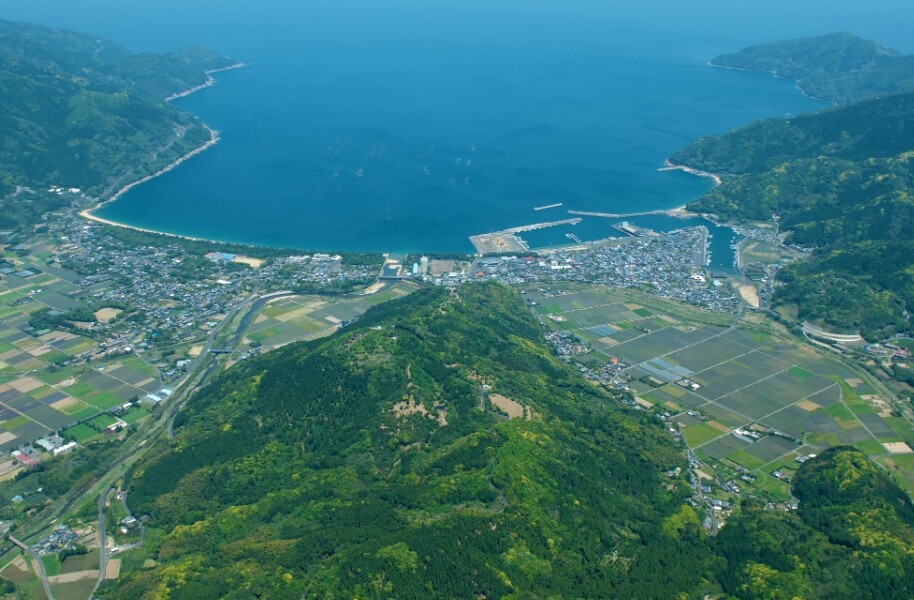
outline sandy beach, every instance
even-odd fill
[[[205,143],[187,153],[165,167],[149,175],[125,185],[109,198],[98,203],[93,207],[80,211],[79,215],[86,219],[113,226],[122,227],[144,232],[165,235],[193,240],[202,241],[202,239],[189,236],[167,233],[129,225],[96,216],[92,212],[111,202],[115,201],[121,196],[135,187],[151,180],[170,171],[189,159],[207,150],[216,144],[220,140],[218,132],[204,125],[210,134],[210,139]]]
[[[206,150],[219,141],[218,132],[208,128],[211,133],[211,137],[209,141],[181,157],[169,165],[152,174],[125,186],[110,198],[78,213],[83,218],[110,226],[119,227],[137,231],[196,241],[216,241],[184,235],[165,232],[131,225],[103,218],[91,213],[112,201],[117,200],[120,196],[136,186],[146,182],[175,168],[186,160]]]
[[[207,150],[219,142],[219,132],[205,125],[204,126],[210,134],[209,140],[202,145],[192,150],[165,167],[153,173],[122,187],[113,195],[90,208],[82,210],[78,214],[85,219],[112,226],[125,228],[144,232],[197,241],[217,241],[159,231],[135,226],[99,217],[92,213],[108,203],[113,202],[132,189],[170,171],[189,159]],[[174,94],[164,99],[166,102],[190,95],[215,84],[216,80],[212,76],[213,74],[245,67],[246,63],[240,62],[223,68],[205,71],[207,79],[205,83]]]

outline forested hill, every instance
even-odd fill
[[[161,447],[137,466],[129,478],[130,507],[165,535],[154,537],[156,560],[99,589],[100,597],[124,600],[147,598],[599,598],[784,597],[799,584],[805,598],[910,598],[912,570],[911,519],[904,494],[856,450],[831,451],[798,471],[810,497],[823,492],[808,513],[776,513],[749,506],[715,539],[704,538],[697,513],[685,502],[690,490],[681,476],[671,477],[665,471],[684,464],[684,449],[676,446],[658,421],[624,406],[554,357],[544,345],[539,325],[513,289],[490,284],[465,286],[454,292],[433,288],[378,307],[330,339],[293,346],[238,365],[197,395],[180,416],[174,447]],[[782,545],[785,530],[797,545]]]
[[[812,259],[781,272],[787,285],[779,289],[774,301],[798,305],[801,318],[819,321],[840,329],[859,329],[871,339],[913,329],[908,315],[914,314],[914,240],[910,234],[914,221],[914,92],[884,97],[793,119],[769,119],[723,135],[702,138],[675,154],[670,161],[725,175],[723,184],[689,205],[692,210],[715,214],[727,221],[766,220],[778,214],[781,231],[789,233],[788,241],[817,249]]]
[[[867,100],[853,105],[800,116],[789,119],[778,118],[763,120],[721,135],[708,136],[693,142],[669,158],[674,164],[684,164],[723,175],[741,175],[762,173],[798,159],[826,157],[858,162],[873,158],[891,158],[914,149],[914,92]],[[749,205],[743,210],[753,210]]]
[[[499,598],[514,593],[534,596],[639,597],[624,588],[628,568],[659,598],[671,577],[693,586],[700,576],[689,559],[658,574],[647,546],[663,547],[661,523],[683,510],[682,524],[697,543],[697,517],[684,504],[688,489],[683,479],[669,479],[662,471],[684,465],[684,455],[661,427],[643,416],[623,414],[611,397],[553,358],[541,339],[540,327],[513,289],[488,284],[462,288],[453,295],[442,289],[425,290],[367,313],[355,327],[321,343],[291,347],[235,369],[192,401],[181,419],[176,446],[140,466],[130,485],[131,509],[152,515],[151,525],[168,530],[160,550],[161,568],[137,573],[108,590],[107,598],[135,598],[171,588],[175,598],[213,598],[241,587],[267,597]],[[494,404],[516,401],[524,414],[509,421]]]
[[[163,101],[166,96],[207,82],[206,71],[227,66],[233,61],[199,48],[186,48],[166,55],[134,54],[112,42],[94,37],[31,25],[0,21],[0,95],[4,99],[0,111],[0,200],[0,230],[30,225],[42,212],[63,202],[44,192],[50,185],[79,188],[92,195],[103,195],[159,169],[209,140],[209,132],[194,118]],[[17,186],[33,188],[31,194],[22,190],[13,198]]]
[[[914,90],[914,56],[900,54],[875,42],[863,39],[849,33],[834,33],[827,35],[752,46],[736,53],[719,56],[711,60],[712,65],[746,70],[771,72],[779,76],[797,80],[801,89],[809,95],[842,104],[850,104],[870,97]]]

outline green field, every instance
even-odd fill
[[[41,557],[41,559],[45,572],[47,576],[54,576],[60,573],[61,566],[56,553],[50,553],[52,554],[47,554]]]
[[[88,421],[88,425],[95,428],[95,429],[102,430],[111,425],[117,422],[117,419],[107,414],[102,414]]]
[[[725,433],[705,423],[697,423],[686,427],[683,431],[683,436],[689,447],[696,447],[706,443],[715,438],[719,437]]]
[[[29,418],[23,415],[19,415],[19,416],[4,422],[1,424],[6,430],[12,431],[27,424],[31,422]]]
[[[79,424],[63,431],[63,436],[73,438],[78,443],[83,443],[91,439],[100,435],[98,431],[85,424]]]
[[[84,579],[79,581],[70,583],[60,584],[50,586],[52,592],[57,600],[83,600],[91,595],[96,583],[95,579]]]
[[[64,389],[69,394],[81,398],[93,392],[94,388],[90,385],[84,382],[80,381]]]
[[[126,414],[122,418],[122,420],[129,424],[133,424],[149,415],[151,413],[146,409],[141,407],[132,409]]]
[[[246,339],[270,349],[293,342],[313,339],[332,333],[340,322],[355,319],[372,306],[406,295],[417,288],[411,284],[399,283],[373,294],[332,298],[319,296],[295,296],[279,299],[267,305],[256,320],[250,325],[245,334]]]
[[[705,423],[689,423],[682,431],[686,444],[710,462],[728,459],[752,471],[774,461],[790,460],[799,444],[805,441],[821,446],[852,444],[874,457],[886,454],[881,442],[904,441],[914,444],[914,429],[903,417],[881,417],[871,398],[879,396],[865,375],[808,345],[746,322],[729,331],[727,317],[632,291],[576,284],[551,286],[559,295],[545,295],[538,291],[527,291],[525,297],[535,302],[544,322],[551,328],[571,331],[593,346],[586,365],[617,360],[625,365],[632,390],[646,402],[669,412],[696,410],[734,429],[758,423],[779,433],[744,447]],[[779,496],[787,493],[784,482],[765,479],[762,487]],[[700,389],[687,391],[672,382],[685,377],[700,385]]]
[[[99,552],[97,549],[86,554],[70,556],[65,559],[61,567],[61,574],[71,573],[99,568]]]

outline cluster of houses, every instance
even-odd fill
[[[704,253],[707,231],[703,226],[650,236],[631,238],[609,245],[576,250],[556,251],[547,256],[531,256],[485,257],[476,261],[470,268],[470,280],[493,279],[512,284],[555,281],[596,283],[620,287],[648,288],[654,294],[682,301],[720,312],[734,313],[740,307],[740,301],[729,287],[714,278],[709,282],[703,271],[704,265],[700,263]]]

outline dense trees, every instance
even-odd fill
[[[847,104],[878,95],[885,95],[914,89],[914,56],[904,56],[875,42],[862,39],[850,33],[834,33],[828,35],[759,45],[713,59],[712,64],[734,68],[775,73],[779,76],[797,80],[804,92],[812,96],[833,101],[840,104]]]
[[[817,249],[809,261],[789,267],[780,274],[786,284],[778,291],[774,302],[796,304],[800,318],[821,322],[842,329],[859,329],[867,337],[877,339],[912,330],[911,320],[904,315],[914,312],[914,278],[912,272],[914,244],[909,233],[914,223],[914,92],[866,101],[852,106],[791,119],[770,119],[724,135],[702,139],[680,151],[672,160],[707,170],[730,174],[720,186],[689,206],[693,209],[734,221],[780,219],[780,231],[788,234],[786,242]]]
[[[666,470],[683,464],[683,454],[657,422],[624,407],[554,358],[542,343],[539,326],[512,289],[482,284],[453,292],[429,288],[371,310],[357,324],[326,340],[291,346],[237,366],[202,391],[177,418],[175,443],[138,464],[130,479],[131,507],[168,532],[157,549],[158,566],[106,584],[99,593],[108,598],[317,597],[449,598],[492,597],[698,597],[707,593],[745,598],[772,597],[790,588],[805,597],[850,597],[870,575],[866,542],[847,550],[839,532],[852,530],[862,540],[888,536],[879,552],[902,566],[875,591],[907,590],[905,553],[911,548],[909,508],[893,508],[907,497],[853,449],[832,452],[800,469],[801,498],[832,498],[795,513],[774,513],[750,504],[716,539],[706,539],[697,513],[685,503],[689,490],[684,478],[666,476]],[[484,385],[531,408],[531,418],[509,420],[488,409]],[[828,578],[834,555],[843,558],[841,588]],[[852,495],[843,495],[843,481],[860,476]],[[846,511],[863,511],[866,519],[857,522]]]
[[[113,43],[93,37],[39,27],[0,21],[0,94],[5,100],[0,121],[5,140],[0,149],[0,228],[29,228],[44,212],[68,205],[71,197],[46,192],[49,185],[78,188],[94,196],[103,196],[164,166],[207,141],[211,135],[197,119],[163,102],[164,96],[206,82],[205,70],[229,65],[229,60],[195,47],[164,55],[134,55]]]

